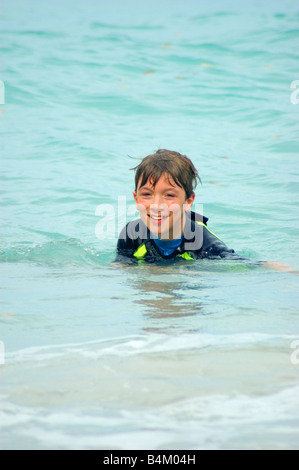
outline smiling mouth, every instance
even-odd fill
[[[168,219],[169,217],[169,215],[166,215],[162,216],[161,214],[159,215],[148,214],[148,218],[155,223],[157,223],[158,224],[163,222],[161,221]]]

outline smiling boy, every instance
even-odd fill
[[[141,218],[128,223],[121,232],[118,240],[116,262],[127,264],[139,260],[151,262],[180,259],[191,260],[206,258],[213,259],[223,259],[242,260],[247,262],[253,261],[239,256],[233,249],[229,249],[207,226],[208,218],[191,210],[195,197],[194,191],[199,178],[198,173],[191,160],[177,152],[161,149],[143,159],[135,169],[135,188],[133,196]],[[286,271],[298,274],[299,272],[289,265],[278,261],[254,261],[255,264],[279,271]]]
[[[205,258],[220,258],[241,259],[233,250],[228,248],[217,236],[208,229],[207,224],[208,218],[191,211],[195,196],[194,190],[199,179],[198,172],[189,158],[177,152],[162,149],[153,154],[147,155],[135,169],[135,189],[133,194],[136,205],[140,215],[140,219],[128,223],[119,236],[117,247],[117,261],[123,262],[128,258],[138,260],[157,261],[178,258],[189,260]]]

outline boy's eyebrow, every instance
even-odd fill
[[[137,189],[139,190],[143,188],[150,189],[154,189],[156,185],[155,182],[153,185],[148,179],[142,186],[138,186]],[[172,185],[172,182],[169,180],[168,179],[169,188],[176,189],[179,187],[175,181],[174,180]]]
[[[172,191],[173,191],[177,192],[179,188],[176,186],[172,186],[174,185],[169,184],[169,186],[164,189],[163,192]],[[145,190],[154,191],[154,186],[147,186],[147,182],[146,184],[137,188],[137,190]]]
[[[147,190],[153,191],[154,189],[154,187],[152,186],[147,186],[146,184],[142,186],[140,186],[136,189],[139,190],[144,190],[142,189]]]

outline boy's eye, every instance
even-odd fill
[[[166,197],[173,198],[175,197],[175,195],[171,193],[167,193],[166,196]]]

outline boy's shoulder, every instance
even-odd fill
[[[191,221],[203,223],[206,226],[209,219],[205,216],[200,214],[193,211],[191,211],[187,213],[187,218],[188,216],[191,220]]]

